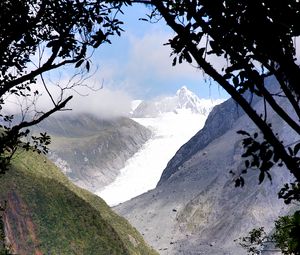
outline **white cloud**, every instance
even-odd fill
[[[174,35],[160,28],[153,27],[143,35],[137,35],[133,32],[127,32],[121,39],[125,41],[121,46],[117,44],[110,45],[107,52],[113,52],[114,58],[105,58],[96,52],[94,58],[94,62],[101,61],[97,75],[114,87],[118,87],[129,92],[134,95],[149,95],[152,91],[161,92],[161,94],[167,94],[171,92],[173,85],[175,91],[178,87],[191,82],[195,84],[193,85],[204,83],[205,77],[203,71],[185,62],[172,67],[173,58],[170,54],[172,50],[169,45],[164,45]],[[208,59],[220,69],[224,65],[224,61],[216,58],[214,59]],[[200,89],[209,90],[208,86]],[[119,56],[114,53],[120,52]]]
[[[131,98],[129,94],[119,89],[115,89],[105,88],[94,90],[91,89],[95,83],[102,84],[94,78],[88,80],[85,82],[87,86],[79,86],[74,89],[76,90],[66,90],[64,93],[64,98],[66,98],[70,95],[74,95],[65,108],[73,110],[71,111],[64,111],[55,114],[69,114],[86,113],[93,114],[98,117],[104,119],[122,116],[128,116],[131,109]],[[13,114],[21,114],[22,112],[29,116],[35,113],[35,111],[43,111],[45,112],[53,108],[53,104],[50,97],[45,90],[41,82],[39,82],[33,87],[39,90],[40,95],[36,102],[33,105],[33,97],[23,97],[9,96],[5,101],[4,111]],[[61,91],[59,87],[52,84],[48,88],[54,100],[57,101],[60,97]],[[63,84],[63,80],[59,83]]]
[[[192,77],[196,79],[199,78],[199,69],[196,68],[186,63],[179,64],[173,68],[172,63],[173,57],[170,57],[171,49],[169,46],[164,46],[163,44],[168,42],[168,41],[172,36],[171,34],[164,32],[154,30],[144,35],[146,36],[139,38],[133,35],[130,35],[129,38],[131,44],[130,57],[128,64],[127,69],[129,73],[135,73],[137,78],[142,78],[145,76],[152,75],[162,79],[175,78]]]
[[[94,68],[98,68],[93,76],[86,82],[90,86],[100,87],[103,83],[104,89],[95,92],[81,86],[77,89],[80,93],[89,96],[80,96],[73,91],[67,91],[66,96],[73,93],[74,97],[67,107],[72,108],[74,112],[91,112],[100,117],[106,118],[112,116],[126,115],[130,110],[130,105],[131,95],[145,95],[152,90],[153,87],[166,86],[174,86],[175,91],[174,81],[180,84],[176,84],[181,86],[188,81],[195,80],[198,84],[203,78],[203,73],[197,68],[185,63],[172,67],[171,47],[162,45],[172,37],[172,33],[155,27],[148,31],[142,36],[138,36],[132,33],[124,34],[122,38],[126,42],[119,48],[113,44],[108,46],[108,48],[104,48],[108,56],[104,57],[96,52],[92,59]],[[51,77],[45,74],[45,80],[50,78],[53,82],[66,83],[75,70],[71,68],[63,68]],[[49,97],[44,90],[40,81],[36,86],[43,93],[37,102],[38,110],[45,110],[50,109],[53,105]],[[7,101],[6,109],[12,112],[20,112],[20,105],[24,106],[27,102],[19,102],[14,98],[10,97]],[[49,88],[55,100],[60,94],[60,90],[52,84]],[[123,51],[127,53],[119,56],[112,58],[110,54],[111,50],[117,53]],[[165,88],[161,88],[162,94],[166,94]],[[218,62],[219,60],[213,60],[212,62]]]
[[[131,97],[123,91],[119,90],[112,90],[104,88],[95,92],[91,92],[86,96],[81,96],[77,94],[74,94],[74,97],[68,106],[73,109],[74,113],[90,113],[95,115],[100,118],[110,118],[122,116],[127,116],[130,111],[131,103]]]

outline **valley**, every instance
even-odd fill
[[[201,99],[185,87],[182,87],[175,95],[146,101],[138,100],[133,103],[133,109],[128,117],[102,120],[89,115],[82,115],[77,118],[71,116],[65,117],[59,117],[53,120],[49,120],[40,125],[40,129],[48,132],[54,138],[51,146],[50,159],[56,163],[74,183],[99,195],[110,205],[115,205],[130,199],[154,188],[159,180],[164,169],[169,161],[180,147],[192,137],[198,130],[202,128],[208,115],[214,105],[219,104],[222,100]]]
[[[263,226],[267,233],[273,229],[275,219],[280,215],[286,214],[291,209],[278,198],[278,191],[284,183],[292,180],[289,172],[282,168],[276,166],[271,170],[272,182],[266,180],[259,186],[257,172],[252,170],[246,175],[244,188],[234,188],[234,177],[229,171],[240,172],[244,167],[244,161],[241,156],[243,152],[241,138],[236,132],[244,128],[250,133],[258,131],[252,122],[236,104],[230,99],[215,107],[209,115],[203,128],[177,151],[164,170],[156,188],[116,207],[115,210],[124,217],[143,234],[148,243],[157,249],[160,254],[187,254],[242,255],[246,253],[235,241],[253,228]],[[268,117],[276,131],[288,143],[293,143],[298,136],[285,125],[277,115],[270,111]],[[263,101],[255,97],[252,102],[258,112],[263,111],[264,107]],[[281,98],[281,104],[288,112],[290,106]],[[268,83],[272,87],[273,80],[269,78]]]
[[[241,129],[246,128],[248,132],[255,132],[256,128],[244,113],[232,99],[212,101],[200,99],[184,86],[175,95],[150,101],[135,101],[131,112],[128,117],[102,120],[89,115],[82,115],[77,118],[72,117],[51,119],[38,127],[36,131],[47,131],[52,135],[53,141],[49,157],[73,183],[93,192],[104,200],[118,214],[126,218],[141,234],[148,244],[162,255],[200,254],[233,255],[244,255],[244,250],[234,241],[254,227],[263,226],[267,231],[271,231],[276,218],[290,210],[282,201],[277,199],[277,192],[283,181],[292,178],[284,172],[275,167],[272,173],[272,183],[266,181],[261,185],[257,186],[257,177],[254,172],[248,173],[245,188],[234,188],[234,178],[229,171],[240,171],[243,167],[241,139],[236,132]],[[269,118],[277,132],[289,143],[293,143],[296,136],[282,124],[276,115],[269,114]],[[16,241],[20,231],[35,231],[26,226],[26,230],[13,230],[8,218],[5,224],[10,237],[11,243],[16,242],[20,246],[25,245]],[[21,200],[19,193],[8,193],[9,205],[12,211],[9,217],[17,217],[12,200]],[[256,111],[263,111],[263,102],[257,98],[252,98]],[[34,249],[40,241],[35,241],[35,234],[30,234],[33,238],[33,246],[25,249]],[[44,222],[36,216],[40,223],[33,223],[38,229]],[[285,107],[289,107],[282,98],[281,104]],[[152,252],[144,250],[141,255]],[[31,203],[29,208],[36,208]]]
[[[51,118],[40,125],[37,131],[42,132],[48,132],[52,137],[52,141],[50,148],[49,158],[77,185],[93,192],[102,188],[112,182],[119,173],[119,169],[123,167],[126,161],[135,154],[152,135],[150,130],[140,125],[131,119],[124,117],[120,117],[109,120],[96,118],[95,116],[88,114],[71,116],[59,116],[56,118]]]
[[[300,255],[300,0],[270,1],[220,1],[148,0],[144,1],[40,0],[0,0],[0,255]]]
[[[120,173],[115,180],[101,191],[96,193],[108,203],[108,204],[113,206],[119,203],[124,202],[149,190],[155,188],[161,176],[163,170],[166,166],[168,161],[172,158],[178,149],[194,135],[197,131],[203,127],[206,117],[206,116],[192,113],[188,110],[184,110],[177,113],[169,112],[155,118],[133,118],[133,120],[152,131],[152,136],[143,146],[139,151],[126,161],[125,167],[120,170]],[[189,127],[187,130],[186,126],[187,122]]]

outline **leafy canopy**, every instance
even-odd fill
[[[240,186],[244,184],[243,174],[247,173],[248,169],[255,169],[259,171],[259,180],[260,184],[267,176],[271,180],[270,170],[274,165],[285,166],[295,178],[295,182],[286,184],[278,194],[287,204],[294,200],[300,200],[299,184],[300,180],[300,159],[298,155],[300,145],[299,141],[290,145],[285,143],[282,138],[278,136],[268,119],[268,109],[272,109],[292,131],[299,137],[300,133],[300,109],[299,105],[300,95],[300,88],[298,84],[300,77],[300,69],[297,63],[295,43],[294,39],[300,34],[300,4],[298,0],[275,1],[269,0],[255,0],[251,1],[235,0],[231,1],[221,0],[212,1],[208,0],[151,0],[147,1],[133,1],[145,3],[154,7],[148,17],[149,22],[163,18],[167,24],[175,32],[175,36],[169,40],[168,45],[172,47],[173,65],[186,61],[201,69],[229,93],[256,125],[260,132],[252,135],[244,131],[238,132],[244,136],[243,143],[245,150],[245,170],[235,174],[236,186]],[[264,98],[264,112],[257,112],[251,104],[253,96]],[[274,77],[279,84],[277,88],[271,88],[265,85],[266,77]],[[283,97],[292,108],[292,112],[285,111],[279,103]],[[222,68],[215,64],[217,62],[224,63]]]
[[[54,98],[50,88],[54,84],[48,84],[43,77],[45,73],[66,66],[73,65],[76,69],[84,66],[88,73],[90,69],[88,49],[97,48],[104,43],[110,43],[109,37],[115,34],[120,35],[122,22],[117,19],[117,14],[121,12],[121,6],[128,4],[128,1],[69,0],[5,0],[0,2],[0,125],[0,172],[4,174],[11,158],[20,142],[20,138],[25,137],[29,135],[28,127],[35,125],[55,112],[64,109],[67,103],[71,100],[72,96],[66,96],[64,92],[74,86],[66,87],[59,86],[61,92],[58,98]],[[29,120],[24,117],[30,107],[22,105],[28,110],[20,113],[17,121],[14,115],[7,114],[3,109],[8,97],[12,95],[20,99],[33,98],[31,104],[35,105],[36,101],[40,94],[41,87],[35,86],[40,77],[39,84],[47,93],[53,104],[51,108],[46,111],[35,110]],[[49,141],[47,134],[42,134],[38,137],[32,137],[33,143],[21,144],[27,148],[32,147],[39,152],[46,152]]]

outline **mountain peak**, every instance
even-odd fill
[[[171,112],[175,112],[177,113],[182,110],[187,110],[191,112],[207,116],[213,107],[215,105],[223,101],[215,101],[208,99],[200,99],[196,94],[189,90],[186,86],[182,86],[176,93],[174,96],[162,98],[148,102],[145,101],[139,104],[137,108],[133,112],[133,117],[154,117],[164,113]]]
[[[196,96],[194,93],[185,86],[182,86],[178,91],[177,89],[176,96],[180,97],[187,96]]]
[[[188,90],[186,86],[184,86],[176,92],[176,96],[178,97],[178,101],[177,106],[179,109],[189,109],[193,111],[191,112],[198,112],[198,109],[200,105],[201,105],[200,100],[197,95],[195,95],[192,91]]]
[[[177,90],[176,95],[180,94],[181,93],[191,92],[186,86],[182,86],[181,88]]]

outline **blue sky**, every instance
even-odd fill
[[[121,37],[115,37],[111,38],[112,44],[106,44],[101,46],[101,48],[96,50],[92,58],[93,65],[98,67],[97,71],[94,78],[100,82],[104,81],[105,88],[122,90],[126,92],[133,98],[147,99],[159,96],[174,94],[179,88],[185,85],[199,96],[203,98],[226,98],[228,97],[225,91],[203,74],[203,72],[188,64],[182,64],[172,68],[172,58],[169,56],[171,51],[170,46],[163,46],[173,34],[171,30],[165,25],[164,21],[154,24],[138,20],[150,11],[142,5],[138,5],[124,9],[125,14],[118,17],[125,22],[123,26],[125,31]]]
[[[225,91],[212,81],[200,70],[186,63],[172,68],[172,59],[170,56],[171,51],[170,47],[162,45],[175,34],[165,25],[164,21],[154,24],[138,20],[149,12],[146,7],[142,5],[137,6],[129,7],[124,10],[125,14],[118,17],[125,22],[123,27],[125,31],[120,37],[116,36],[111,38],[112,44],[104,44],[100,48],[96,49],[91,59],[92,63],[91,78],[85,81],[86,86],[80,86],[75,88],[76,91],[72,90],[64,90],[64,98],[70,94],[75,97],[69,102],[67,107],[74,110],[74,112],[84,112],[93,113],[102,117],[107,117],[124,115],[128,114],[131,108],[131,101],[135,99],[150,99],[163,96],[174,95],[179,88],[185,86],[197,94],[201,98],[220,99],[226,99],[228,96]],[[70,67],[65,67],[45,74],[45,78],[50,86],[48,86],[53,98],[60,99],[61,95],[60,87],[54,85],[58,84],[63,87],[70,84],[70,80],[78,70]],[[40,111],[53,108],[52,98],[48,96],[47,92],[43,90],[43,86],[40,80],[36,86],[41,93],[39,99],[35,104]],[[23,106],[27,106],[28,102],[20,102],[15,98],[10,98],[6,104],[7,110],[13,112],[18,112]],[[99,88],[103,83],[104,89],[93,91],[88,88],[95,86]],[[221,67],[225,62],[221,63],[217,60],[212,59],[215,65]],[[35,55],[33,62],[40,60]],[[44,55],[45,59],[47,59],[47,54]]]

